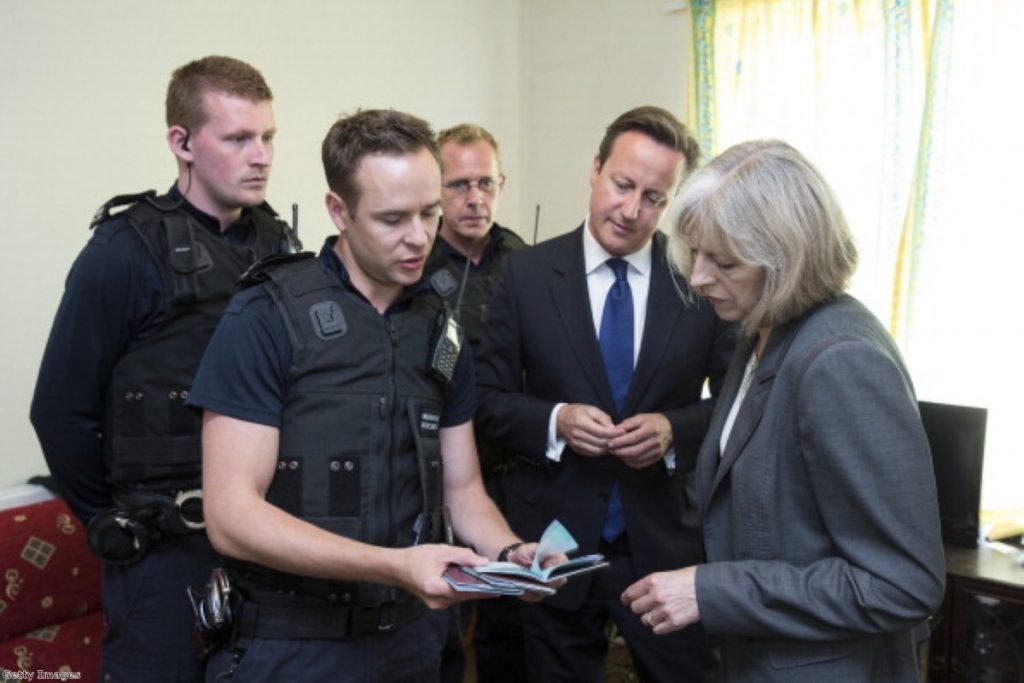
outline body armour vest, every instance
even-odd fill
[[[236,281],[251,263],[264,256],[286,249],[286,227],[266,204],[252,209],[253,228],[246,246],[229,245],[181,209],[165,210],[149,194],[126,198],[138,201],[122,214],[143,241],[158,268],[163,283],[165,320],[158,330],[145,338],[132,340],[115,365],[108,391],[104,436],[107,463],[113,485],[141,484],[159,486],[166,482],[185,488],[198,485],[201,468],[200,417],[184,404],[203,353],[227,303],[236,290]]]
[[[470,268],[469,273],[465,273],[466,259],[454,258],[444,251],[437,240],[426,265],[424,277],[428,279],[432,288],[454,309],[459,306],[459,321],[475,357],[479,357],[479,350],[484,326],[487,322],[489,301],[501,274],[504,260],[510,253],[521,250],[527,246],[517,234],[507,228],[494,224],[491,231],[494,252],[487,268]],[[505,473],[516,460],[514,453],[477,431],[476,441],[482,474],[487,480]],[[459,302],[461,285],[465,276],[465,287],[460,306]]]
[[[288,330],[292,347],[292,362],[284,400],[277,469],[266,495],[267,501],[293,515],[329,531],[359,541],[383,547],[403,547],[442,540],[443,485],[439,433],[445,390],[428,372],[428,358],[438,319],[444,313],[443,302],[426,288],[404,308],[381,316],[366,299],[344,285],[311,253],[304,258],[288,257],[255,272],[251,279],[261,281],[278,308]],[[406,592],[379,584],[334,582],[295,576],[244,563],[231,565],[259,587],[320,596],[345,604],[368,605],[407,598]]]
[[[465,275],[466,283],[460,306],[459,301],[466,263],[464,259],[454,260],[443,251],[439,244],[435,244],[425,269],[426,275],[435,291],[454,309],[458,306],[459,321],[474,354],[478,353],[483,327],[486,322],[490,297],[501,273],[503,259],[509,253],[523,249],[526,245],[521,238],[512,231],[495,224],[492,228],[492,238],[502,235],[494,246],[495,253],[488,269],[472,268]]]

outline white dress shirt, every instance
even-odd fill
[[[599,337],[602,317],[608,293],[615,281],[615,273],[605,261],[614,257],[601,246],[589,231],[589,216],[585,221],[583,231],[583,248],[584,264],[591,311],[594,324],[595,337]],[[633,299],[634,325],[633,363],[635,368],[641,344],[646,318],[647,300],[650,287],[652,260],[652,240],[648,240],[646,244],[636,252],[620,257],[628,263],[627,276]],[[557,436],[557,414],[566,403],[559,403],[553,408],[549,421],[546,457],[558,463],[566,444],[565,439]],[[674,469],[675,459],[674,449],[669,449],[665,456],[665,464],[670,469]]]

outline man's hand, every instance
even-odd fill
[[[556,418],[556,429],[558,436],[564,439],[572,450],[581,455],[596,457],[607,454],[609,442],[622,434],[622,429],[614,425],[610,416],[596,407],[583,404],[568,404],[561,407]]]
[[[700,620],[700,613],[695,592],[695,579],[697,567],[692,566],[673,571],[653,573],[628,587],[621,596],[622,602],[636,614],[641,615],[641,621],[659,635],[679,630]]]
[[[508,553],[506,561],[514,563],[524,567],[530,567],[536,554],[538,543],[524,543],[518,546]]]
[[[632,416],[616,426],[623,432],[609,441],[608,451],[629,466],[638,469],[645,468],[663,458],[672,443],[673,437],[671,424],[662,413],[646,413]]]
[[[538,543],[528,543],[520,546],[508,554],[508,560],[526,568],[531,566],[538,547]],[[568,557],[560,553],[545,559],[541,566],[544,568],[564,562],[568,561]],[[544,596],[527,591],[518,598],[527,602],[540,602]],[[559,588],[566,583],[567,579],[561,579],[548,585],[554,588]]]
[[[455,603],[469,599],[478,599],[485,596],[478,593],[460,593],[453,590],[442,575],[449,564],[475,566],[488,563],[487,558],[479,555],[469,548],[437,544],[425,544],[402,549],[397,565],[400,572],[396,580],[400,587],[417,596],[432,609],[444,609]]]

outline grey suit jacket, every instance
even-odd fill
[[[520,461],[509,479],[508,517],[516,532],[534,541],[552,519],[558,518],[578,540],[581,553],[597,552],[611,485],[619,483],[634,562],[639,574],[696,563],[701,553],[697,529],[683,526],[680,494],[662,461],[641,470],[630,469],[612,456],[600,458],[580,456],[567,447],[558,464],[545,458],[549,417],[557,402],[593,404],[613,416],[614,408],[591,313],[584,264],[581,228],[508,256],[492,299],[477,367],[478,407],[475,424],[483,434],[515,452]],[[712,392],[717,394],[735,344],[735,327],[717,320],[709,306],[698,298],[685,303],[676,291],[665,255],[665,236],[656,232],[652,252],[652,268],[645,327],[631,387],[625,400],[624,417],[653,411],[665,414],[672,426],[679,475],[691,473],[712,412],[710,402],[701,400],[702,385],[710,377]],[[546,602],[562,609],[576,609],[583,601],[592,577],[585,575],[574,578]]]
[[[707,562],[697,568],[696,591],[702,622],[709,633],[721,635],[723,667],[728,681],[916,681],[915,630],[942,603],[945,573],[933,469],[911,382],[895,345],[877,320],[857,301],[845,295],[772,332],[723,453],[719,449],[720,435],[752,348],[746,341],[738,348],[698,461],[698,486]]]

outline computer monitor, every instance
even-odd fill
[[[978,542],[980,501],[987,415],[987,409],[921,401],[919,405],[921,417],[931,450],[936,480],[943,541],[948,544],[968,548],[975,548]]]

